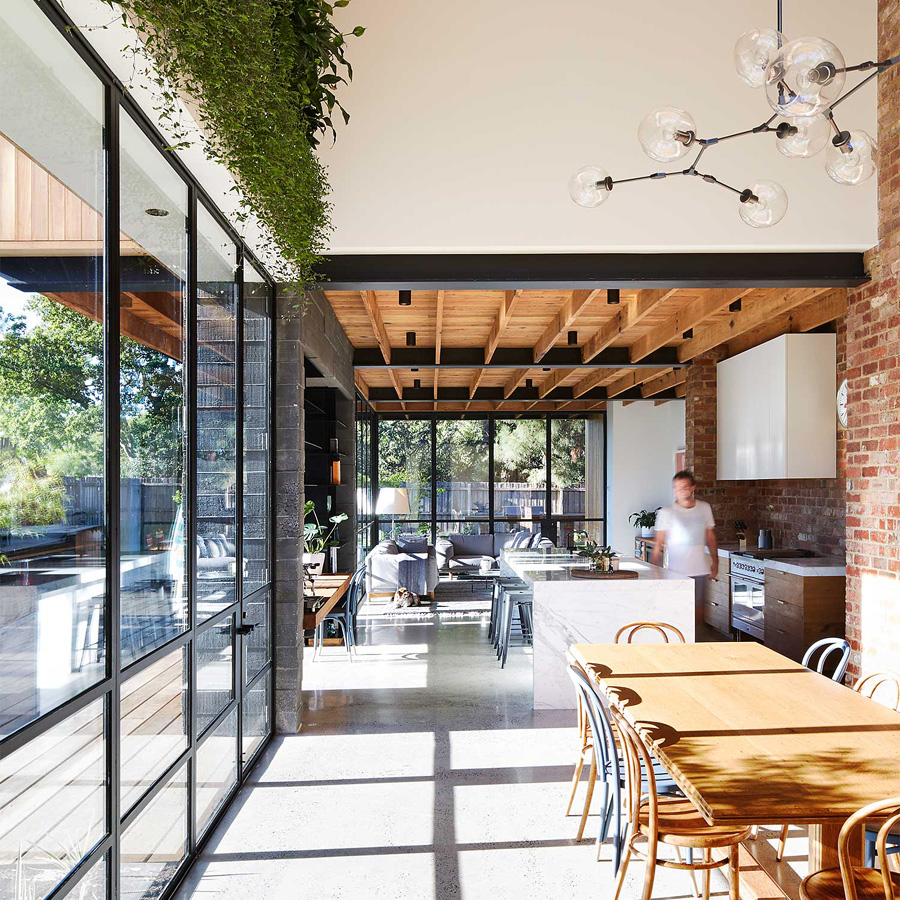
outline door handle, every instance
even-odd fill
[[[246,635],[250,634],[255,628],[259,623],[253,623],[251,624],[245,624],[238,626],[235,630],[237,634]]]

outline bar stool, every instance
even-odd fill
[[[513,616],[516,612],[523,639],[526,644],[532,643],[533,637],[533,619],[532,615],[533,597],[532,591],[528,589],[503,589],[502,619],[500,629],[498,656],[501,662],[501,668],[505,668],[511,636]]]
[[[494,580],[492,587],[490,627],[489,635],[492,647],[497,648],[502,605],[502,593],[504,588],[526,588],[525,582],[514,576],[503,576]]]

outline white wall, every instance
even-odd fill
[[[608,542],[622,555],[633,555],[635,528],[628,521],[629,514],[644,509],[652,509],[672,502],[672,482],[675,452],[685,446],[685,405],[683,399],[656,406],[649,401],[636,402],[625,406],[620,402],[607,403],[607,508],[608,512],[607,531]]]
[[[355,0],[337,14],[343,31],[364,24],[366,35],[348,39],[347,55],[354,67],[354,82],[338,92],[352,119],[322,151],[334,191],[333,252],[535,252],[546,251],[867,249],[876,243],[876,180],[855,188],[835,185],[823,171],[824,154],[809,160],[787,160],[775,148],[773,135],[756,135],[714,146],[703,156],[702,169],[742,188],[753,179],[774,179],[787,189],[790,206],[784,221],[772,229],[754,230],[740,222],[735,196],[691,177],[618,186],[604,206],[590,211],[574,206],[567,194],[567,178],[584,164],[599,164],[619,179],[667,168],[644,157],[637,140],[637,126],[645,114],[659,105],[678,105],[692,112],[702,136],[716,136],[753,127],[772,113],[761,90],[748,89],[733,71],[734,40],[752,25],[774,26],[775,0],[690,4],[659,0],[616,4],[607,0],[555,0],[552,4],[515,0]],[[791,0],[785,4],[784,30],[788,38],[816,34],[833,40],[852,63],[874,58],[876,43],[876,0]],[[870,84],[838,109],[841,128],[863,128],[875,136],[875,88]]]

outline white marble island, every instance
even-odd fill
[[[566,653],[570,645],[580,643],[613,643],[617,631],[624,625],[639,621],[660,621],[676,626],[690,643],[694,640],[694,580],[631,558],[622,558],[619,568],[637,570],[637,579],[586,579],[571,576],[572,567],[586,568],[586,561],[563,551],[504,551],[500,568],[517,576],[533,588],[534,632],[533,660],[534,674],[534,709],[575,708],[575,692],[567,673]]]

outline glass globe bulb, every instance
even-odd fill
[[[805,117],[783,118],[775,125],[777,133],[776,148],[785,156],[791,158],[809,158],[821,152],[828,144],[832,131],[829,121],[822,115]]]
[[[734,46],[734,58],[737,74],[747,85],[753,88],[763,87],[766,81],[766,72],[772,58],[786,42],[783,35],[775,29],[767,28],[753,28],[740,36]]]
[[[790,117],[812,116],[821,112],[840,96],[845,80],[845,73],[841,70],[846,65],[843,56],[835,45],[822,38],[811,37],[797,39],[786,44],[773,56],[766,73],[766,94],[771,107],[776,112]]]
[[[743,197],[739,207],[740,218],[747,224],[755,228],[764,228],[772,226],[781,221],[787,211],[788,201],[786,192],[779,184],[768,181],[759,181],[751,184],[748,189],[753,196],[745,201]]]
[[[683,157],[688,153],[696,135],[696,126],[692,117],[682,109],[667,106],[655,109],[641,121],[638,131],[638,137],[645,154],[655,160],[662,162],[673,162]]]
[[[877,144],[869,134],[863,131],[850,131],[849,135],[848,152],[844,152],[840,147],[830,144],[826,152],[825,164],[826,172],[835,182],[845,185],[855,185],[867,180],[877,171],[878,159]]]
[[[599,206],[607,200],[611,191],[612,183],[607,171],[595,166],[586,166],[579,170],[571,176],[568,185],[570,197],[578,205],[587,208],[594,208]]]

